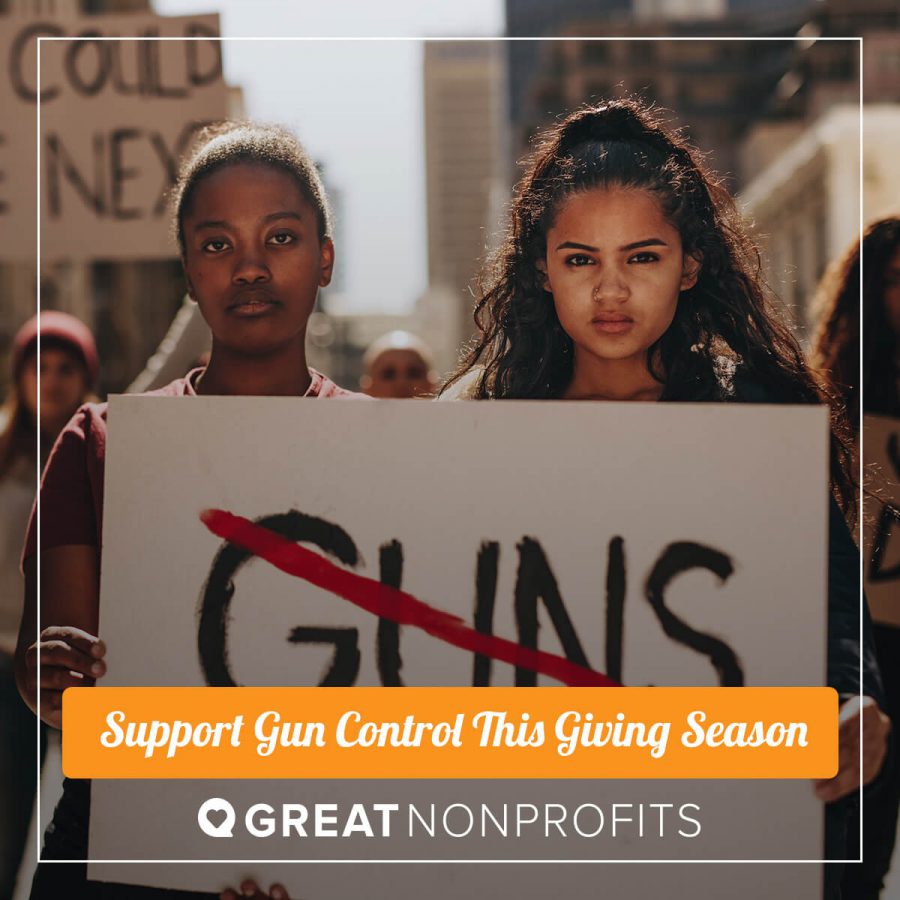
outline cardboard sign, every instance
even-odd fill
[[[101,634],[109,647],[107,685],[559,685],[554,679],[459,649],[413,626],[398,627],[214,537],[200,515],[211,507],[246,517],[322,553],[333,564],[409,592],[430,607],[456,614],[476,628],[587,665],[628,685],[822,685],[826,669],[827,421],[824,409],[667,404],[319,402],[307,399],[115,397],[110,403],[101,596]],[[273,866],[224,860],[816,859],[822,856],[822,810],[806,781],[503,781],[302,781],[287,782],[94,782],[89,846],[91,859],[218,859],[217,866],[91,865],[91,878],[216,891],[251,871],[270,884]],[[515,839],[491,840],[477,833],[441,839],[395,831],[390,838],[258,838],[238,830],[227,840],[200,831],[196,811],[213,798],[226,799],[240,814],[255,802],[389,802],[444,809],[457,803],[509,808],[521,803],[668,806],[700,805],[703,831],[687,839],[670,825],[601,835],[594,840],[528,831]],[[368,866],[299,866],[276,873],[303,898],[398,896],[398,886],[443,898],[492,880],[479,866],[443,881],[427,866],[396,866],[374,878]],[[723,875],[721,866],[609,866],[595,876],[618,896],[640,883],[684,897],[688,888],[714,895]],[[816,896],[821,872],[811,865],[778,872],[759,865],[729,882],[729,896]],[[538,896],[546,878],[512,865],[496,875],[519,896]]]
[[[900,420],[884,416],[866,415],[864,419],[864,465],[866,489],[863,496],[864,518],[863,526],[865,557],[864,563],[865,591],[874,622],[900,627]]]
[[[4,62],[0,90],[5,125],[0,125],[0,220],[3,224],[2,260],[35,260],[37,158],[40,153],[41,252],[43,260],[128,260],[172,257],[176,251],[169,232],[167,194],[176,178],[179,162],[199,126],[226,118],[226,86],[223,80],[218,15],[165,18],[141,14],[64,19],[0,18],[0,58]],[[73,38],[40,42],[40,141],[37,134],[39,37]],[[193,38],[189,40],[100,40],[120,36]]]

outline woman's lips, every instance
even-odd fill
[[[606,316],[602,315],[594,318],[591,323],[594,329],[606,334],[618,335],[628,332],[634,325],[634,321],[627,316],[615,315]]]
[[[228,311],[233,314],[242,317],[255,317],[267,314],[279,305],[276,301],[268,297],[261,295],[252,295],[242,297],[228,305]]]

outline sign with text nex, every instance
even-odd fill
[[[36,200],[40,175],[41,253],[43,260],[129,260],[171,257],[177,252],[169,232],[168,195],[182,158],[199,126],[227,117],[227,89],[222,74],[222,58],[217,15],[166,18],[141,14],[68,19],[0,17],[0,57],[4,63],[0,89],[4,118],[0,126],[0,218],[4,233],[0,259],[25,261],[36,259]],[[36,132],[40,106],[40,135]]]

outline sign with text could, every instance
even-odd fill
[[[36,200],[40,175],[41,253],[43,260],[130,260],[174,257],[176,249],[169,231],[168,194],[175,180],[180,160],[200,126],[226,118],[227,106],[217,15],[167,18],[140,14],[67,19],[8,16],[0,17],[0,57],[4,63],[0,87],[5,123],[0,125],[0,219],[5,234],[0,259],[30,261],[36,258]]]

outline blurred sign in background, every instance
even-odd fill
[[[182,288],[169,227],[168,196],[182,155],[198,127],[229,115],[229,94],[222,76],[218,15],[159,18],[147,10],[131,15],[83,15],[79,4],[19,4],[0,23],[0,51],[4,64],[0,88],[5,115],[0,146],[0,220],[4,234],[0,247],[0,290],[4,309],[2,343],[5,348],[21,321],[34,311],[36,288],[37,147],[40,151],[41,279],[43,308],[61,308],[82,318],[96,333],[102,361],[102,389],[121,388],[139,371],[176,312]],[[38,41],[40,37],[68,38],[41,42],[40,99],[40,142],[37,136],[38,86]],[[196,38],[190,41],[103,40],[120,36]],[[112,3],[107,6],[112,12],[129,5]]]
[[[472,335],[473,280],[499,233],[520,160],[536,129],[584,102],[631,94],[659,103],[707,154],[756,224],[767,274],[804,338],[812,321],[810,299],[824,267],[857,235],[861,193],[867,219],[900,204],[900,174],[891,157],[900,139],[900,10],[894,0],[565,0],[458,1],[449,10],[400,0],[386,8],[353,0],[327,8],[203,0],[0,0],[5,73],[12,71],[11,40],[25,17],[68,35],[83,31],[180,34],[221,25],[222,36],[261,38],[221,43],[224,78],[215,73],[215,50],[205,41],[193,53],[177,43],[166,56],[147,50],[107,61],[95,42],[42,44],[56,49],[62,74],[47,77],[62,93],[44,111],[69,107],[71,135],[41,151],[43,204],[67,227],[45,226],[41,280],[43,305],[73,311],[95,328],[103,362],[103,390],[123,390],[155,350],[182,298],[183,283],[173,244],[166,245],[161,190],[191,122],[240,113],[293,127],[319,163],[336,210],[337,272],[309,326],[310,361],[348,387],[356,387],[364,346],[385,331],[405,327],[433,345],[440,371],[453,366],[459,345]],[[37,275],[33,261],[9,260],[34,232],[26,217],[31,186],[14,163],[34,140],[34,107],[17,100],[15,127],[2,127],[0,199],[5,263],[0,263],[0,357],[17,327],[33,310]],[[272,35],[429,37],[428,42],[275,41]],[[865,149],[859,160],[860,43],[845,36],[864,37]],[[149,87],[143,96],[115,90],[115,77],[133,82],[139,70]],[[458,35],[536,38],[516,42],[440,40]],[[135,248],[129,237],[152,225],[161,227]],[[89,87],[101,83],[92,97],[71,86],[72,74]]]
[[[8,62],[0,87],[8,128],[4,137],[4,182],[9,186],[2,215],[14,226],[0,247],[0,259],[11,261],[35,260],[36,125],[36,110],[40,98],[41,254],[43,260],[127,260],[172,258],[168,221],[168,194],[182,154],[199,126],[225,118],[228,105],[223,78],[217,16],[161,19],[149,16],[98,16],[68,21],[9,18],[0,31],[0,52]],[[152,41],[151,36],[210,38],[206,40]],[[40,91],[37,84],[38,39],[41,43]],[[108,40],[119,35],[141,35],[140,40]]]

